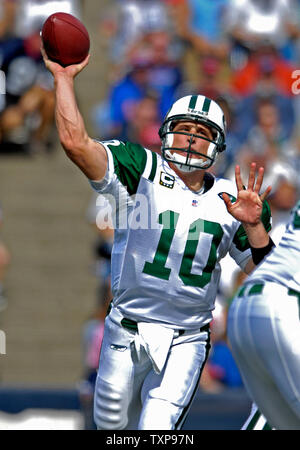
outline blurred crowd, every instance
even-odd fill
[[[241,164],[242,174],[248,172],[249,162],[254,161],[265,167],[265,187],[270,184],[273,188],[269,200],[273,218],[272,238],[277,243],[282,233],[287,214],[299,197],[300,145],[300,85],[298,69],[300,62],[300,0],[111,0],[105,8],[99,6],[98,32],[94,46],[103,45],[108,56],[107,81],[109,85],[106,97],[96,104],[90,114],[96,138],[130,140],[138,143],[156,152],[160,151],[159,127],[170,106],[179,97],[192,93],[205,95],[217,101],[224,110],[227,123],[227,149],[212,169],[214,175],[234,178],[234,164]],[[30,154],[39,151],[52,151],[55,137],[54,116],[53,80],[44,67],[39,50],[40,42],[39,33],[44,20],[54,11],[70,12],[80,18],[83,1],[0,0],[0,69],[6,75],[6,94],[0,96],[0,153],[20,152]],[[82,402],[89,414],[105,314],[110,300],[110,258],[113,230],[101,230],[96,226],[97,198],[93,196],[88,212],[88,220],[95,229],[94,272],[99,282],[94,314],[84,327],[84,379],[81,386]],[[226,342],[226,316],[230,301],[243,277],[228,256],[222,264],[223,274],[212,329],[212,350],[200,387],[215,392],[226,386],[242,386],[242,382]],[[92,418],[88,417],[87,426],[93,427]],[[2,260],[0,255],[0,277]]]
[[[52,76],[45,68],[40,51],[40,32],[43,24],[47,17],[58,10],[80,17],[81,7],[81,0],[64,0],[58,1],[48,0],[0,0],[0,66],[2,83],[0,97],[0,154],[20,154],[29,155],[39,152],[51,152],[55,146],[54,107],[53,81]]]

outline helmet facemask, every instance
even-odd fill
[[[162,154],[164,159],[177,165],[180,170],[184,172],[192,172],[201,169],[206,170],[213,165],[217,157],[218,153],[225,149],[224,140],[224,134],[215,124],[211,123],[207,120],[199,120],[199,117],[188,117],[186,114],[183,118],[175,117],[171,117],[165,121],[160,131],[160,135],[162,140]],[[209,128],[213,137],[211,139],[202,135],[194,134],[184,131],[173,131],[176,125],[179,121],[184,122],[193,122],[200,123]],[[175,134],[191,136],[190,137],[187,148],[173,147]],[[209,143],[206,153],[202,153],[191,149],[195,139],[201,139]]]

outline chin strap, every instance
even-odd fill
[[[180,170],[184,172],[192,172],[196,170],[202,169],[206,169],[206,167],[203,167],[203,163],[207,163],[208,162],[203,159],[189,158],[189,159],[177,153],[173,153],[173,154],[168,150],[165,151],[165,152],[167,156],[173,163],[177,164]],[[186,163],[193,164],[192,168],[191,166],[186,164]]]

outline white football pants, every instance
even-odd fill
[[[180,429],[183,424],[190,407],[198,386],[201,373],[208,355],[209,347],[209,331],[186,332],[179,337],[176,331],[165,364],[160,374],[154,372],[151,360],[142,346],[138,359],[134,341],[136,331],[125,328],[112,318],[112,313],[106,319],[98,372],[95,389],[94,410],[94,419],[98,429],[107,430],[163,430]]]
[[[299,310],[299,294],[290,291],[285,287],[275,283],[259,283],[246,284],[246,288],[236,296],[229,310],[228,323],[228,336],[232,347],[232,351],[249,394],[271,426],[278,430],[300,429],[300,333]]]

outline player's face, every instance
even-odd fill
[[[187,150],[188,148],[194,152],[200,153],[198,155],[193,153],[193,158],[198,159],[202,158],[203,160],[203,155],[206,155],[210,143],[206,139],[213,140],[213,135],[211,130],[208,126],[199,123],[186,121],[187,122],[178,122],[175,126],[173,130],[179,132],[188,134],[174,134],[173,147],[180,148]],[[186,152],[181,152],[178,150],[173,150],[176,152],[185,156],[186,156]],[[196,136],[191,136],[192,135],[198,135]],[[204,139],[200,138],[203,137]]]

